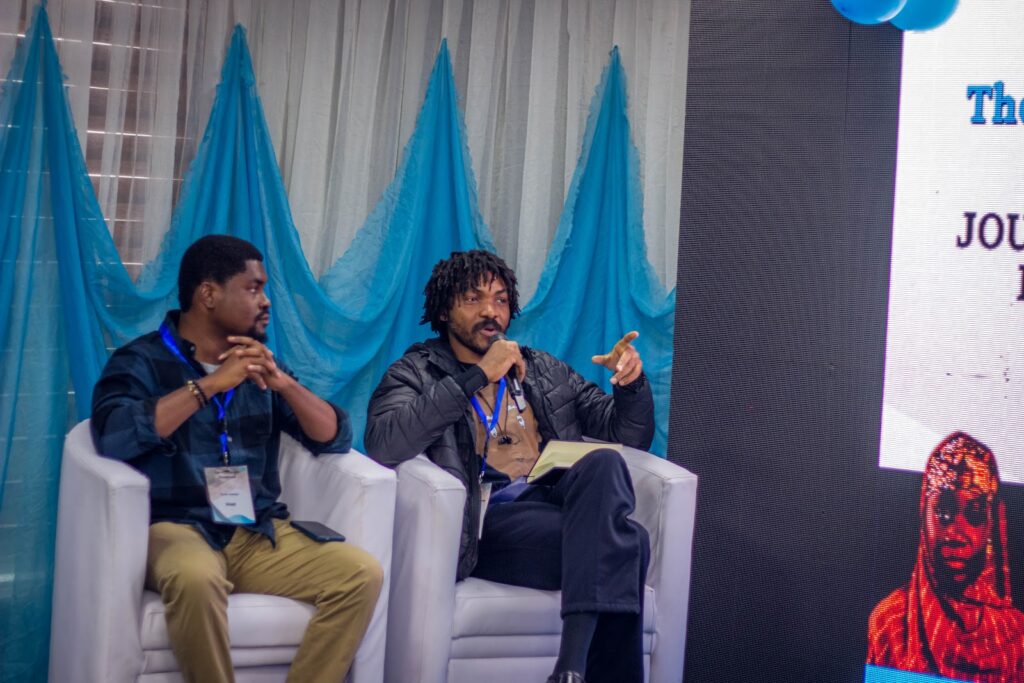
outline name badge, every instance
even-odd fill
[[[208,467],[204,469],[207,496],[212,509],[213,522],[224,524],[247,525],[255,523],[254,505],[247,472],[247,466]]]

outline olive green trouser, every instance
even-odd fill
[[[341,683],[350,666],[369,622],[382,585],[383,575],[380,565],[369,553],[346,542],[317,543],[292,527],[287,521],[275,519],[276,548],[265,536],[239,528],[223,551],[214,550],[193,526],[163,521],[150,526],[146,587],[159,592],[164,603],[170,644],[186,681],[201,683],[234,681],[226,615],[228,595],[233,592],[273,594],[307,602],[316,607],[290,669],[288,681]]]

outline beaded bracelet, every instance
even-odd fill
[[[193,385],[198,392],[199,396],[201,396],[204,407],[209,401],[209,399],[202,388],[197,381],[193,381]]]
[[[187,388],[197,402],[200,408],[205,407],[207,399],[204,393],[195,381],[189,379],[186,383]]]

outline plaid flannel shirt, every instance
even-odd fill
[[[206,492],[204,468],[223,465],[220,437],[221,429],[213,401],[190,417],[166,439],[159,436],[154,428],[155,406],[160,398],[207,373],[194,358],[195,346],[177,334],[179,311],[170,311],[164,320],[183,355],[190,361],[187,367],[164,343],[158,330],[137,338],[112,354],[93,392],[91,429],[95,446],[102,455],[129,463],[150,479],[151,523],[170,521],[194,525],[213,547],[220,550],[231,540],[235,526],[214,523]],[[338,427],[335,439],[324,443],[311,440],[303,432],[294,411],[280,395],[246,380],[236,388],[226,412],[229,439],[230,465],[247,465],[257,522],[252,528],[275,541],[271,518],[287,518],[286,506],[277,500],[281,492],[278,458],[281,431],[291,435],[314,454],[349,451],[353,431],[346,413],[334,405]],[[292,374],[279,360],[279,368]]]

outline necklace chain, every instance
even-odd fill
[[[503,415],[499,416],[499,423],[496,425],[499,436],[498,444],[503,445],[512,444],[511,438],[507,431],[508,413],[508,409],[506,409]],[[484,394],[483,389],[478,394],[488,411],[493,415],[494,411],[493,407]],[[486,430],[486,425],[483,426]]]

